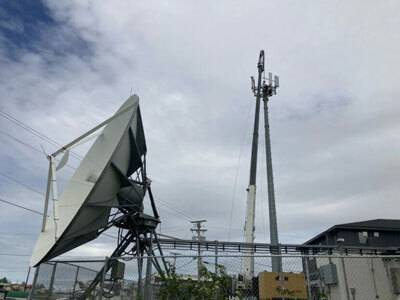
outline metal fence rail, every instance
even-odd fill
[[[277,247],[267,243],[252,243],[238,242],[216,241],[203,241],[175,239],[158,239],[163,249],[176,250],[197,250],[209,252],[219,252],[238,253],[251,252],[257,254],[271,254],[275,253],[294,254],[313,254],[328,253],[330,254],[342,252],[348,254],[356,254],[365,255],[369,254],[373,255],[384,254],[399,254],[399,247],[379,247],[369,246],[327,245],[310,245],[288,244],[281,244]]]
[[[281,255],[283,269],[281,273],[271,273],[272,255],[254,255],[255,277],[247,279],[243,274],[243,260],[246,255],[186,255],[164,256],[168,270],[162,268],[161,273],[153,262],[162,257],[142,257],[106,258],[102,260],[53,261],[41,265],[36,270],[33,288],[29,299],[145,299],[179,300],[212,299],[316,299],[342,300],[398,299],[400,294],[400,256],[388,255],[294,255]],[[101,279],[95,288],[87,296],[84,292],[98,273]],[[102,269],[106,262],[110,270]]]

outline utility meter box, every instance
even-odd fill
[[[304,274],[287,273],[267,272],[263,272],[259,274],[259,300],[267,300],[282,299],[282,295],[287,300],[291,299],[306,300],[307,298],[307,292],[305,276]]]
[[[398,294],[400,294],[400,268],[390,268],[390,274],[391,282],[393,293]]]
[[[117,280],[124,279],[125,265],[125,263],[123,263],[117,260],[116,260],[112,262],[111,275],[111,279],[113,280]]]
[[[337,269],[335,264],[330,264],[319,267],[319,270],[325,284],[329,285],[338,284],[338,280]]]

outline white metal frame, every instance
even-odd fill
[[[56,174],[57,170],[61,169],[67,162],[69,155],[69,150],[90,140],[102,134],[101,132],[90,136],[93,133],[121,115],[132,108],[135,104],[132,104],[101,123],[66,145],[47,157],[49,161],[49,167],[47,183],[43,216],[42,223],[42,228],[41,232],[45,232],[48,214],[48,207],[50,195],[50,189],[52,190],[53,206],[53,214],[55,226],[55,240],[59,239],[59,202],[57,188],[57,179]],[[55,159],[60,153],[64,153],[63,157],[60,161],[58,166],[56,168]]]

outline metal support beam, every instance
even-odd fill
[[[305,263],[305,267],[307,290],[308,297],[310,300],[312,296],[311,291],[310,277],[309,262],[309,257],[307,254],[307,256],[303,258]]]
[[[348,282],[346,268],[345,261],[343,257],[344,254],[343,253],[342,242],[340,242],[339,245],[340,258],[342,267],[342,271],[345,285],[346,295],[346,300],[350,300],[350,295]]]
[[[52,154],[50,157],[51,173],[51,183],[52,187],[53,203],[53,214],[55,226],[55,240],[57,241],[59,237],[58,233],[59,231],[58,225],[59,221],[59,206],[58,197],[57,184],[56,169],[55,162],[55,158]]]
[[[75,277],[73,290],[72,295],[74,295],[76,290],[76,287],[78,280],[79,273],[80,269],[80,265],[79,267],[78,265]]]
[[[259,130],[260,98],[261,100],[261,88],[262,74],[264,70],[264,51],[261,50],[257,67],[258,69],[258,84],[256,88],[256,91],[254,90],[256,97],[256,103],[254,123],[250,169],[250,177],[248,189],[246,214],[245,227],[245,237],[246,243],[253,243],[254,241],[255,221],[256,182],[257,168],[258,142]],[[246,252],[248,256],[244,258],[244,273],[247,279],[253,278],[254,274],[254,258],[250,257],[254,252],[251,250]]]
[[[165,271],[166,271],[168,277],[170,274],[169,269],[167,265],[167,263],[164,256],[161,245],[160,244],[156,231],[154,229],[154,238],[156,242],[160,255],[161,255],[161,259],[163,263]]]
[[[215,241],[215,273],[217,276],[218,270],[218,241]]]
[[[109,257],[105,257],[104,265],[102,271],[103,271],[102,274],[100,286],[99,296],[99,300],[102,300],[103,295],[104,291],[104,283],[106,278],[107,270],[108,272],[108,267]]]
[[[44,232],[45,230],[48,214],[48,205],[49,201],[51,184],[52,172],[52,166],[50,162],[49,161],[49,166],[47,184],[46,189],[45,202],[44,209],[43,213],[42,226],[41,232]]]
[[[47,297],[47,299],[51,299],[51,296],[53,292],[54,288],[54,280],[57,266],[57,262],[55,262],[53,267],[51,276],[49,286]]]
[[[34,278],[32,284],[32,288],[30,292],[30,297],[34,297],[34,296],[36,292],[37,280],[40,269],[41,264],[35,268]]]
[[[268,194],[269,212],[270,234],[270,240],[273,252],[274,255],[279,255],[280,253],[278,234],[277,218],[276,209],[274,187],[274,183],[272,161],[271,149],[270,132],[269,122],[268,107],[268,96],[263,97],[264,105],[264,118],[265,136],[266,164],[267,172]],[[272,256],[272,272],[281,272],[282,266],[281,258],[276,256]]]
[[[82,140],[87,137],[91,134],[107,124],[111,121],[118,117],[132,108],[135,104],[133,104],[118,112],[111,117],[106,120],[93,128],[71,142],[61,148],[51,155],[55,157],[62,152],[69,149]]]
[[[147,256],[145,284],[145,288],[144,299],[147,300],[151,300],[151,287],[150,282],[151,284],[152,263],[152,244],[153,234],[154,233],[150,232],[150,238],[148,241],[149,245],[148,246],[149,251],[147,252],[148,256]]]

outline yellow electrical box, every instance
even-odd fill
[[[282,299],[282,295],[286,300],[292,299],[296,299],[300,300],[307,299],[307,292],[305,276],[304,274],[286,273],[264,272],[259,274],[259,300],[267,300]]]

